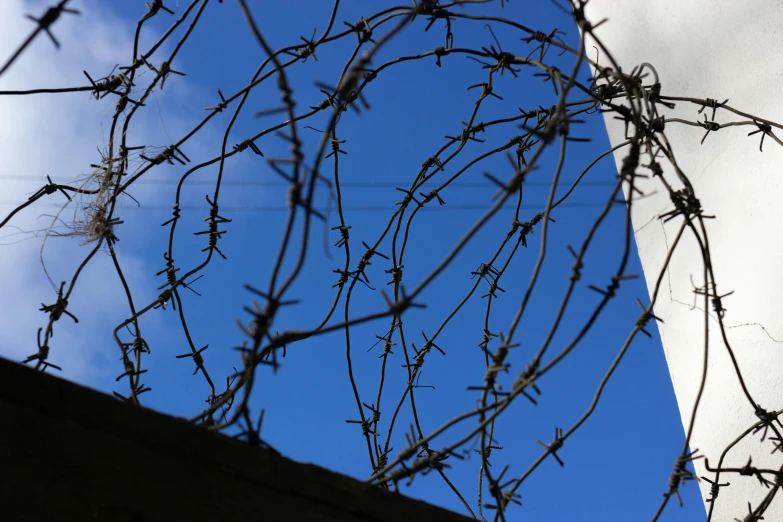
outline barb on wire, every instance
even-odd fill
[[[28,37],[12,54],[0,69],[0,76],[2,76],[36,38],[41,32],[45,33],[49,38],[57,49],[60,49],[60,44],[51,31],[52,26],[60,17],[64,13],[78,15],[80,11],[66,7],[70,0],[60,0],[57,4],[48,8],[43,15],[39,18],[32,15],[25,15],[28,19],[36,23],[37,27]]]

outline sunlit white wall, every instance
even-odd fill
[[[708,222],[708,234],[719,294],[735,291],[723,301],[727,336],[752,397],[769,411],[783,408],[783,233],[783,149],[767,136],[763,153],[759,151],[760,134],[747,136],[756,126],[729,127],[713,133],[700,145],[705,129],[670,123],[665,128],[678,162],[691,181],[706,213],[718,216]],[[585,14],[593,23],[610,18],[596,33],[627,73],[642,61],[652,63],[659,72],[663,94],[724,100],[741,111],[783,123],[783,58],[780,45],[783,40],[783,6],[777,2],[757,0],[591,0]],[[691,277],[697,286],[703,285],[703,267],[695,239],[687,232],[672,261],[653,312],[665,321],[659,328],[683,424],[687,430],[698,390],[704,356],[703,298],[695,299]],[[758,419],[741,389],[720,334],[715,314],[710,308],[709,366],[706,386],[690,447],[707,456],[711,467],[717,466],[722,450]],[[652,196],[634,203],[633,223],[648,288],[652,292],[669,247],[682,220],[678,218],[665,225],[655,217],[673,208],[667,194],[657,180],[640,180],[640,189]],[[721,489],[712,521],[743,519],[748,512],[747,501],[755,508],[768,491],[755,478],[724,474],[721,480],[732,485]],[[783,461],[783,452],[772,453],[774,442],[760,443],[760,433],[736,445],[724,461],[724,467],[742,467],[751,455],[756,468],[778,469]],[[663,115],[704,120],[697,106],[681,101],[673,111],[662,108]],[[624,124],[607,114],[605,122],[613,146],[624,140]],[[764,520],[783,520],[783,499],[776,497]],[[744,119],[719,110],[715,121],[722,123]],[[696,461],[696,475],[714,478],[706,472],[704,460]],[[709,498],[710,484],[702,479],[700,485],[703,498]],[[587,41],[588,56],[595,58],[594,42]],[[615,156],[618,168],[625,153],[621,149]],[[676,179],[670,169],[665,172],[668,179]],[[599,63],[609,65],[603,53]]]

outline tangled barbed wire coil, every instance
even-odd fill
[[[593,414],[609,379],[639,333],[650,337],[650,321],[663,321],[652,312],[670,259],[683,234],[692,234],[700,244],[705,280],[694,291],[724,330],[724,299],[732,293],[718,290],[704,222],[721,214],[718,209],[704,209],[690,179],[679,166],[665,131],[675,124],[703,129],[702,143],[726,127],[749,125],[762,153],[765,137],[783,146],[775,133],[782,125],[732,107],[727,101],[668,96],[654,66],[646,63],[623,69],[601,45],[602,64],[587,55],[586,38],[602,42],[595,30],[606,21],[590,21],[587,0],[570,0],[569,14],[581,32],[577,48],[566,45],[561,29],[530,28],[513,20],[484,13],[479,0],[421,0],[408,6],[394,6],[340,25],[338,0],[320,31],[293,39],[292,45],[273,50],[244,0],[237,1],[264,59],[248,83],[229,96],[218,89],[219,100],[185,136],[159,147],[129,144],[127,128],[158,92],[189,72],[174,69],[179,54],[210,5],[210,0],[192,0],[181,10],[154,0],[137,23],[132,60],[102,77],[84,72],[88,85],[0,92],[0,96],[85,92],[103,103],[115,103],[107,143],[100,145],[101,160],[82,186],[56,183],[51,180],[0,221],[0,229],[46,196],[61,194],[79,215],[70,233],[82,239],[87,252],[70,281],[62,281],[53,304],[41,304],[47,318],[37,332],[37,350],[23,361],[42,371],[61,368],[48,360],[58,348],[52,337],[64,315],[79,322],[68,304],[80,274],[100,250],[111,256],[127,305],[128,317],[113,328],[113,340],[121,356],[118,398],[139,405],[150,388],[142,383],[152,338],[141,336],[141,319],[150,314],[162,314],[170,304],[187,339],[188,351],[176,355],[202,375],[208,389],[205,408],[197,410],[189,420],[212,430],[242,429],[238,436],[253,445],[273,449],[260,435],[264,409],[252,420],[249,402],[256,381],[265,375],[259,364],[278,371],[299,342],[332,334],[344,336],[348,376],[357,414],[344,422],[356,425],[358,445],[367,453],[367,483],[388,490],[435,471],[473,518],[503,520],[521,500],[519,489],[549,457],[564,468],[569,441]],[[441,66],[460,55],[478,63],[466,92],[474,96],[472,109],[422,164],[407,187],[394,187],[402,194],[379,235],[371,240],[354,237],[340,178],[343,161],[352,151],[340,125],[346,113],[372,111],[373,86],[410,61]],[[547,398],[543,378],[569,357],[634,273],[627,272],[633,244],[631,213],[635,202],[645,197],[637,182],[645,177],[657,180],[674,205],[658,219],[680,224],[648,304],[637,300],[641,310],[584,414],[567,427],[556,427],[551,442],[536,440],[543,452],[528,468],[512,477],[510,462],[497,473],[492,467],[509,443],[499,432],[498,419],[521,397],[535,407]],[[256,299],[243,308],[250,317],[236,322],[247,339],[237,348],[241,368],[225,378],[225,389],[209,374],[208,345],[191,338],[183,293],[216,262],[231,259],[231,218],[219,200],[226,164],[249,149],[287,186],[287,219],[265,287],[245,286]],[[542,268],[551,257],[546,248],[559,213],[598,161],[619,151],[625,156],[598,214],[580,244],[567,246],[574,261],[557,311],[540,347],[520,349],[522,318],[529,314],[535,288],[540,287]],[[164,268],[156,274],[165,278],[156,298],[143,304],[125,279],[115,247],[127,223],[117,215],[119,200],[162,164],[181,168],[171,217],[161,225],[169,230]],[[479,396],[475,407],[436,427],[421,412],[423,371],[454,352],[441,338],[468,302],[478,301],[485,310],[476,339],[484,360],[483,382],[466,388]],[[449,208],[452,185],[489,158],[506,156],[506,171],[483,173],[497,191],[485,211],[426,274],[410,268],[409,233],[427,213]],[[333,247],[343,253],[341,266],[331,269],[332,299],[317,326],[277,331],[281,311],[303,306],[289,291],[304,271],[312,236],[321,221]],[[617,269],[606,282],[585,284],[598,298],[569,341],[555,340],[567,318],[565,312],[579,287],[596,232],[613,209],[623,208],[625,226]],[[482,261],[469,275],[473,285],[439,323],[429,323],[414,343],[409,318],[426,308],[425,293],[479,233],[496,239],[496,249],[480,253]],[[609,112],[625,126],[625,141],[600,154],[586,166],[563,196],[555,197],[570,148],[590,140],[580,130],[590,114]],[[217,172],[207,203],[206,229],[193,233],[205,239],[200,258],[190,259],[174,247],[185,207],[181,190],[196,172],[214,164]],[[721,488],[731,488],[730,474],[754,478],[768,491],[763,502],[749,508],[742,521],[760,520],[783,483],[783,469],[721,467],[731,444],[705,479],[711,485],[710,520]],[[329,82],[314,82],[324,99],[301,104],[293,79],[298,68],[309,66],[344,41],[352,46],[342,69]],[[374,345],[382,344],[374,391],[361,386],[354,370],[356,327],[388,321]],[[280,97],[274,106],[257,108],[256,117],[280,120],[228,147],[229,136],[252,91],[272,85]],[[761,442],[781,449],[780,405],[760,404],[747,389],[741,369],[735,364],[736,377],[758,418],[735,442],[762,431]],[[224,131],[220,155],[193,166],[185,151],[187,144],[217,113],[235,111]],[[526,287],[505,329],[494,319],[515,259],[524,254],[536,255]],[[505,86],[527,74],[551,85],[555,102],[510,108]],[[657,519],[686,482],[698,478],[687,466],[702,456],[690,450],[691,423],[653,520]],[[417,54],[389,56],[391,45],[416,25],[426,32],[444,31],[443,46]],[[556,157],[544,210],[531,211],[524,201],[529,175],[542,167],[546,153]],[[478,502],[470,502],[448,478],[450,468],[473,453],[478,453]],[[62,0],[34,21],[39,25],[0,69],[0,77],[20,56],[41,31],[59,45],[50,31],[62,13],[79,15]],[[138,52],[141,28],[163,13],[172,17],[170,28],[144,53]],[[378,291],[386,306],[369,313],[355,304],[357,291]],[[409,406],[412,420],[403,448],[392,454],[400,413]],[[388,398],[391,359],[404,369],[401,397]],[[479,24],[486,28],[486,42],[460,41],[462,24]],[[676,102],[700,107],[691,120],[666,116]],[[154,54],[179,29],[183,29],[170,54],[162,60]],[[518,42],[501,44],[492,27],[502,27],[517,34]],[[326,192],[335,202],[334,214],[316,207],[317,198]],[[486,116],[488,100],[504,104],[502,117]],[[314,151],[306,150],[303,132],[321,133]],[[500,215],[508,220],[502,231],[485,226]],[[288,146],[288,155],[277,156],[271,138]],[[722,124],[715,119],[728,112],[743,120]],[[586,82],[578,78],[586,65],[595,72]],[[475,146],[486,147],[460,164]],[[452,436],[436,450],[433,440]],[[700,378],[702,388],[707,377],[706,364]],[[294,251],[294,263],[283,262]]]

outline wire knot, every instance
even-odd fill
[[[404,265],[398,265],[400,266],[395,266],[391,268],[384,271],[386,273],[391,274],[391,280],[387,284],[387,285],[400,283],[402,279]]]
[[[559,457],[556,452],[561,449],[564,443],[563,434],[561,428],[555,428],[555,439],[547,445],[539,440],[535,440],[538,444],[546,449],[548,453],[554,457],[561,467],[564,467],[564,463]]]
[[[75,323],[79,322],[75,315],[66,310],[68,305],[68,301],[64,294],[64,288],[65,282],[63,281],[58,291],[57,300],[54,304],[50,305],[41,304],[40,311],[50,314],[50,320],[53,322],[59,320],[63,314],[67,315],[73,319]]]
[[[264,155],[260,149],[255,144],[252,139],[248,138],[237,144],[233,146],[235,151],[241,152],[249,148],[256,154],[263,157]]]
[[[349,238],[349,231],[352,226],[338,226],[330,228],[333,230],[339,230],[341,237],[333,246],[338,247],[342,247],[343,245],[347,245]]]

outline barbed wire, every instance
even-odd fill
[[[80,14],[78,10],[72,9],[66,7],[70,0],[60,0],[56,5],[49,7],[39,19],[29,14],[25,17],[36,23],[37,27],[33,31],[19,46],[10,56],[0,69],[0,76],[2,76],[40,34],[45,33],[53,43],[55,47],[59,49],[60,44],[51,31],[52,25],[55,24],[63,13],[76,15]]]
[[[783,469],[722,467],[727,454],[750,434],[763,432],[761,440],[781,449],[779,405],[761,405],[749,391],[725,332],[723,298],[716,281],[705,222],[708,218],[664,131],[676,123],[703,129],[702,144],[713,133],[729,127],[750,126],[762,152],[765,138],[783,145],[773,131],[783,126],[715,100],[664,95],[655,66],[643,62],[626,74],[594,31],[605,22],[588,20],[585,0],[569,0],[570,15],[582,33],[576,49],[565,44],[558,29],[546,33],[501,17],[452,9],[458,6],[480,8],[490,0],[422,1],[384,9],[352,23],[338,20],[340,1],[335,1],[322,33],[273,51],[244,1],[238,2],[263,59],[249,83],[228,97],[218,90],[219,101],[195,127],[171,144],[155,147],[128,142],[128,129],[151,95],[187,72],[175,69],[177,58],[210,4],[209,0],[192,0],[161,37],[143,54],[139,52],[141,27],[163,12],[176,15],[162,0],[152,0],[136,25],[131,62],[97,80],[85,71],[89,85],[0,92],[4,96],[90,92],[99,102],[116,104],[101,161],[79,185],[55,183],[51,179],[0,221],[0,229],[45,196],[60,195],[82,216],[70,225],[89,250],[69,281],[56,285],[56,300],[40,309],[49,316],[37,333],[37,349],[23,361],[42,371],[61,368],[48,361],[56,322],[66,317],[78,322],[68,303],[82,272],[100,250],[107,250],[120,281],[129,314],[112,332],[123,365],[117,379],[128,386],[117,398],[137,405],[150,389],[141,382],[150,348],[139,319],[172,305],[186,338],[189,350],[176,356],[203,376],[209,390],[207,406],[189,419],[211,430],[242,429],[238,437],[253,445],[273,449],[260,435],[263,411],[255,421],[248,402],[262,365],[279,371],[282,357],[300,341],[341,332],[356,415],[345,422],[354,424],[369,461],[367,483],[388,489],[435,471],[473,518],[505,520],[511,504],[520,504],[519,488],[549,456],[563,467],[562,447],[593,414],[606,386],[634,340],[649,329],[662,281],[672,256],[686,233],[700,245],[704,283],[693,292],[703,300],[705,338],[700,383],[683,444],[653,522],[659,517],[683,484],[698,477],[688,467],[701,456],[689,449],[712,352],[708,337],[710,307],[715,313],[724,348],[731,357],[737,382],[759,419],[723,451],[710,479],[709,521],[728,475],[748,477],[769,491],[763,501],[740,516],[745,521],[760,520],[783,483]],[[680,223],[647,305],[638,300],[641,312],[600,383],[588,410],[568,428],[556,427],[551,442],[536,441],[544,450],[524,472],[507,476],[511,463],[495,474],[489,461],[506,447],[495,421],[520,397],[537,406],[545,389],[542,379],[572,353],[633,274],[627,272],[633,244],[632,208],[644,196],[636,182],[652,176],[669,195],[673,207],[658,218]],[[226,259],[221,240],[231,231],[231,215],[244,207],[219,206],[221,186],[274,186],[266,182],[223,180],[224,166],[236,155],[248,152],[262,158],[287,188],[287,217],[266,288],[245,287],[256,300],[244,307],[250,318],[236,322],[247,339],[237,350],[242,368],[225,377],[225,388],[207,371],[207,348],[191,336],[182,294],[217,256]],[[462,124],[427,158],[411,181],[362,183],[341,180],[342,157],[350,152],[340,126],[343,113],[371,110],[372,84],[391,74],[399,64],[420,60],[438,66],[459,55],[477,62],[475,82],[466,88],[476,97]],[[117,215],[119,198],[135,184],[168,182],[145,177],[163,163],[185,170],[178,180],[169,228],[159,296],[150,302],[138,303],[125,277],[114,248],[124,221]],[[477,337],[484,358],[483,383],[467,387],[480,395],[476,406],[436,428],[422,410],[418,391],[424,365],[449,351],[440,338],[470,300],[484,300],[483,326]],[[542,268],[549,258],[550,228],[578,186],[612,187],[581,244],[568,248],[574,259],[566,288],[546,336],[532,358],[521,361],[519,326],[540,283]],[[316,222],[327,221],[327,211],[314,204],[323,191],[334,194],[338,224],[330,230],[344,256],[327,313],[316,326],[278,332],[273,325],[281,312],[300,303],[287,294],[302,272]],[[604,285],[587,284],[600,298],[565,346],[554,342],[582,276],[587,252],[611,210],[620,206],[625,214],[621,253],[615,271]],[[413,286],[403,286],[410,234],[420,212],[454,208],[485,210],[437,264]],[[469,292],[435,325],[429,325],[419,341],[402,320],[424,307],[423,294],[479,233],[495,239],[497,248],[483,252]],[[400,199],[379,236],[354,254],[348,211],[381,207],[345,205],[343,189],[350,187],[395,187]],[[626,125],[625,141],[596,157],[574,181],[562,182],[566,155],[574,144],[590,140],[578,131],[586,115],[609,111]],[[334,84],[317,83],[324,98],[301,110],[289,73],[338,41],[355,42]],[[511,109],[501,118],[481,120],[486,100],[504,101],[497,84],[499,76],[519,77],[527,73],[552,85],[555,104]],[[205,208],[183,203],[183,187],[207,183],[215,188],[206,198],[207,210],[203,258],[186,262],[173,246],[182,212]],[[492,315],[515,258],[534,247],[533,235],[540,247],[525,292],[507,329],[499,329]],[[256,111],[256,116],[279,116],[283,120],[233,145],[228,137],[254,88],[274,82],[281,102]],[[376,391],[360,389],[354,369],[358,326],[386,319],[389,326],[371,342],[382,345]],[[191,167],[186,145],[213,117],[233,106],[218,156]],[[371,65],[412,27],[434,30],[443,25],[445,46]],[[465,460],[472,450],[480,455],[477,503],[471,504],[448,477],[449,461]],[[550,149],[558,156],[543,209],[532,211],[524,189],[543,184],[526,179]],[[356,292],[370,286],[380,269],[387,275],[384,308],[357,316]],[[36,20],[38,28],[15,50],[0,71],[8,70],[38,34],[49,30],[61,13],[78,13],[61,1]],[[497,189],[491,206],[448,204],[449,193],[461,185]],[[583,178],[600,160],[619,151],[625,155],[615,182],[584,182]],[[493,44],[454,47],[457,22],[485,24]],[[509,159],[506,172],[485,173],[486,182],[471,185],[459,179],[499,155]],[[323,112],[327,117],[315,150],[307,155],[302,137],[303,123]],[[404,390],[399,398],[388,398],[387,366],[395,359],[405,370]],[[402,450],[392,457],[392,440],[400,440],[398,420],[407,403],[413,420]],[[289,146],[289,156],[267,157],[260,139],[273,135]],[[504,49],[492,30],[502,26],[517,33],[522,44]],[[700,107],[692,120],[662,114],[679,102]],[[162,63],[151,60],[181,25],[185,29]],[[608,67],[590,59],[584,51],[587,36],[595,41]],[[207,182],[189,179],[196,171],[217,164],[217,177]],[[484,226],[504,210],[514,212],[505,229]],[[574,58],[570,67],[559,67],[549,60],[553,51]],[[489,129],[507,133],[504,142],[480,138]],[[595,72],[586,85],[576,78],[586,63]],[[724,123],[715,121],[720,110],[743,119]],[[432,440],[448,433],[454,438],[436,450]],[[483,145],[484,151],[468,158],[469,145]],[[135,89],[140,71],[146,71],[144,88]],[[281,210],[281,206],[252,206],[253,210]],[[293,267],[282,263],[287,254],[294,255]],[[559,186],[570,186],[563,196],[556,195]],[[341,301],[343,318],[334,318]]]

